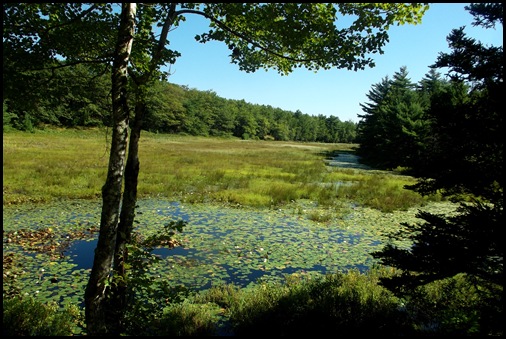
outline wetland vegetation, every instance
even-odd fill
[[[373,57],[388,41],[387,29],[393,24],[419,24],[429,4],[273,3],[261,4],[147,4],[5,3],[4,7],[3,316],[3,335],[329,335],[503,335],[503,326],[503,151],[503,49],[468,37],[462,26],[446,36],[452,53],[440,53],[423,79],[417,84],[410,81],[406,66],[371,87],[358,124],[335,117],[318,116],[220,98],[212,91],[203,92],[167,83],[171,68],[181,54],[168,48],[169,32],[183,24],[187,15],[205,16],[212,30],[194,38],[199,42],[222,41],[231,51],[230,60],[246,73],[268,68],[285,75],[300,67],[315,71],[333,68],[361,70],[375,65]],[[488,29],[502,24],[503,4],[479,3],[464,7],[474,18],[472,25]],[[348,28],[335,25],[337,16],[355,16]],[[365,162],[359,166],[348,161],[358,155]],[[80,129],[56,130],[45,125]],[[444,68],[444,77],[435,69]]]
[[[398,314],[399,300],[377,284],[378,276],[393,273],[378,267],[369,253],[387,242],[386,235],[402,222],[414,220],[417,209],[448,212],[455,207],[437,196],[424,198],[402,187],[415,179],[398,173],[334,165],[342,153],[352,155],[355,145],[266,141],[248,141],[232,138],[200,138],[146,133],[141,142],[141,167],[136,235],[139,245],[134,253],[132,278],[138,286],[137,298],[131,309],[129,330],[148,334],[152,331],[175,334],[248,333],[260,323],[272,333],[274,324],[268,315],[274,313],[279,331],[289,331],[288,326],[295,319],[313,321],[316,313],[325,311],[312,304],[318,302],[332,314],[326,318],[329,323],[340,321],[357,330],[342,313],[344,307],[359,307],[365,319],[353,321],[379,321],[379,313],[386,311]],[[82,130],[47,129],[30,133],[13,131],[4,134],[4,214],[4,295],[14,298],[19,295],[50,305],[58,305],[67,318],[73,313],[75,322],[69,333],[82,334],[82,301],[100,216],[100,189],[105,179],[107,146],[107,131],[98,129]],[[327,298],[339,299],[339,303],[315,295],[324,285],[336,291]],[[416,331],[414,326],[401,316],[396,331]],[[161,234],[168,234],[172,242],[147,243],[147,239],[159,238]],[[10,307],[7,301],[7,313],[16,315],[23,310],[23,304]],[[19,332],[27,325],[19,324]],[[293,307],[303,309],[294,313]]]

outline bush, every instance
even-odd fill
[[[232,304],[230,308],[231,319],[237,335],[247,334],[280,336],[289,335],[327,335],[332,332],[344,335],[371,334],[376,335],[387,334],[396,335],[409,333],[411,328],[407,320],[399,310],[397,298],[385,289],[377,285],[377,281],[374,275],[364,275],[357,272],[350,272],[346,274],[336,273],[310,279],[297,279],[292,277],[283,287],[274,285],[262,285],[250,294],[245,294],[237,304]]]
[[[8,106],[7,101],[3,101],[3,131],[5,132],[10,130],[13,129],[13,125],[18,117],[16,114],[8,112]]]
[[[406,299],[406,310],[420,335],[450,335],[473,336],[480,335],[491,336],[502,336],[504,324],[503,320],[502,286],[497,286],[497,290],[486,292],[483,284],[463,274],[459,274],[453,277],[435,281],[411,290]]]
[[[56,303],[51,303],[45,304],[30,297],[28,298],[15,297],[3,300],[3,335],[12,336],[69,336],[77,334],[81,331],[81,315],[77,306],[67,306],[64,310],[60,310]]]

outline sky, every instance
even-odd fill
[[[299,68],[287,76],[283,76],[274,71],[261,69],[253,73],[246,73],[230,62],[230,51],[224,43],[214,41],[203,44],[195,41],[194,36],[209,31],[209,22],[200,16],[191,15],[177,28],[169,33],[170,48],[178,51],[182,54],[170,68],[169,82],[204,91],[212,91],[222,98],[240,100],[255,104],[266,105],[294,112],[298,110],[305,114],[313,115],[336,116],[342,121],[359,122],[362,111],[360,105],[368,102],[367,93],[386,76],[390,78],[404,66],[408,69],[408,76],[413,83],[418,83],[430,70],[429,66],[435,62],[440,52],[446,53],[450,52],[446,38],[453,29],[466,26],[464,31],[467,35],[487,45],[503,46],[503,29],[501,25],[488,29],[472,26],[473,16],[464,8],[468,3],[431,3],[419,25],[392,26],[389,30],[389,41],[383,49],[385,54],[374,54],[375,67],[357,71],[338,69],[322,70],[315,73],[304,68]],[[444,69],[437,70],[444,75]]]

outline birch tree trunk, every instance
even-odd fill
[[[114,266],[115,273],[122,278],[117,280],[113,291],[114,305],[111,311],[118,312],[122,312],[118,316],[118,320],[121,321],[127,304],[127,290],[128,288],[125,264],[128,260],[128,248],[125,246],[131,242],[137,197],[138,176],[140,164],[138,154],[138,149],[143,117],[145,110],[145,103],[138,93],[136,96],[135,115],[131,128],[129,144],[128,156],[125,169],[124,180],[125,185],[122,200],[120,218],[117,233]],[[118,323],[119,327],[122,324]]]
[[[122,271],[119,264],[127,259],[122,256],[125,245],[130,242],[133,228],[133,224],[135,216],[135,210],[137,199],[137,195],[138,177],[140,164],[138,155],[139,141],[141,133],[142,122],[146,107],[144,100],[144,95],[138,92],[143,90],[139,88],[136,95],[135,114],[133,121],[130,125],[130,137],[128,155],[125,169],[124,180],[125,185],[118,228],[118,237],[116,241],[116,262],[115,269],[117,269],[118,273]]]
[[[137,7],[135,3],[123,3],[112,72],[112,107],[113,127],[107,179],[102,189],[103,204],[102,209],[99,239],[95,250],[93,266],[85,293],[85,319],[88,335],[99,335],[112,334],[107,305],[107,283],[112,270],[115,252],[124,168],[128,138],[128,119],[129,115],[127,101],[127,69],[133,42],[136,11]]]
[[[128,259],[128,250],[126,245],[131,242],[131,238],[135,216],[135,210],[137,202],[137,193],[138,179],[140,164],[138,153],[143,119],[146,111],[146,86],[152,78],[154,72],[161,58],[167,40],[167,36],[175,18],[176,14],[176,4],[172,3],[164,23],[157,47],[153,52],[148,70],[143,74],[137,77],[133,76],[136,89],[135,98],[135,114],[133,122],[131,126],[128,154],[124,177],[124,193],[122,199],[120,218],[117,233],[114,267],[115,273],[124,278],[118,280],[114,287],[114,302],[116,306],[113,311],[117,312],[123,310],[127,305],[127,279],[125,265]]]

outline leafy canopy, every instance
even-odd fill
[[[233,63],[238,64],[240,69],[250,73],[262,68],[272,68],[285,75],[297,67],[304,67],[310,70],[329,69],[333,67],[360,70],[375,66],[374,61],[368,54],[375,53],[383,53],[382,47],[388,42],[388,29],[393,24],[418,24],[429,6],[425,4],[372,3],[269,3],[263,4],[241,3],[221,3],[202,6],[204,15],[212,20],[210,31],[195,38],[202,43],[212,40],[224,41],[232,52],[230,56]]]
[[[297,67],[304,67],[310,70],[329,69],[334,67],[359,70],[376,65],[369,54],[383,53],[382,47],[388,42],[388,30],[391,25],[419,24],[429,5],[416,3],[267,3],[156,3],[139,5],[136,21],[136,34],[132,54],[132,68],[142,72],[175,61],[180,54],[166,47],[171,40],[163,41],[163,33],[183,24],[187,15],[201,15],[210,20],[210,30],[194,37],[203,44],[211,40],[223,41],[231,50],[230,58],[242,71],[253,72],[261,68],[272,68],[285,75]],[[4,63],[6,55],[11,62],[34,66],[48,60],[72,62],[111,62],[116,28],[118,24],[119,12],[112,3],[11,3],[4,5],[4,50]],[[151,58],[156,59],[156,64],[151,64]]]

